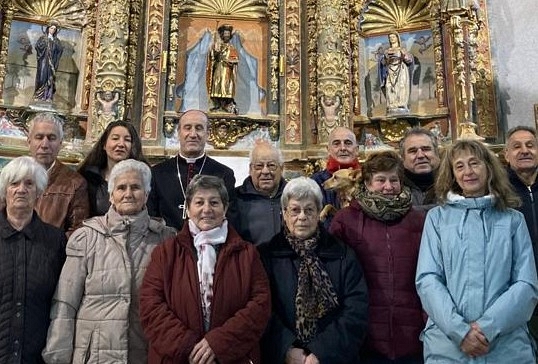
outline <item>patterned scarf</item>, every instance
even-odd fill
[[[387,222],[399,219],[406,215],[411,207],[411,190],[406,186],[402,186],[402,190],[398,196],[389,198],[379,193],[369,191],[364,184],[361,184],[357,193],[356,198],[358,203],[366,214],[371,217],[378,220]]]
[[[297,338],[301,343],[306,344],[317,334],[317,320],[321,318],[329,311],[338,306],[338,299],[329,276],[315,252],[319,238],[319,231],[312,238],[301,240],[291,235],[286,227],[285,232],[286,238],[294,251],[299,255],[300,259],[298,274],[298,285],[295,299],[296,311],[296,324]]]
[[[207,231],[200,231],[193,221],[189,219],[189,228],[190,232],[193,237],[198,259],[197,263],[198,275],[200,286],[200,290],[204,320],[204,325],[207,332],[210,323],[211,305],[213,294],[213,278],[217,255],[215,248],[216,245],[224,244],[228,233],[228,223],[225,219],[222,225]]]

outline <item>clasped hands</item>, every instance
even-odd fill
[[[472,322],[471,327],[462,341],[460,345],[460,350],[470,357],[473,358],[481,356],[487,354],[489,350],[489,343],[485,335],[479,326],[476,322]]]
[[[297,348],[290,348],[286,354],[285,364],[320,364],[318,358],[312,353],[306,355],[303,349]]]
[[[206,339],[204,338],[195,345],[193,349],[189,355],[189,364],[216,364],[215,358],[216,359],[215,355],[213,351],[209,345]]]

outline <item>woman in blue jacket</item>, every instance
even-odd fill
[[[424,343],[424,358],[426,363],[536,363],[527,324],[538,298],[538,286],[531,242],[523,215],[511,208],[518,205],[519,200],[511,189],[507,176],[496,156],[480,142],[468,140],[457,141],[448,151],[440,167],[435,189],[441,204],[428,212],[422,237],[416,277],[416,286],[424,308],[430,317],[421,337]]]

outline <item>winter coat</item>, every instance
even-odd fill
[[[97,166],[88,166],[80,172],[87,182],[90,207],[90,216],[101,216],[107,213],[110,206],[110,195],[108,192],[108,183],[101,174],[101,172]]]
[[[257,245],[268,241],[280,231],[282,226],[281,205],[280,201],[283,189],[286,183],[282,178],[277,191],[275,195],[270,197],[261,193],[254,188],[251,177],[247,177],[242,185],[235,189],[237,199],[238,215],[238,219],[232,223],[240,235],[244,239]]]
[[[418,292],[429,318],[421,337],[424,343],[424,357],[426,363],[535,363],[534,354],[526,323],[530,318],[538,298],[538,283],[530,238],[522,213],[512,209],[501,211],[495,208],[491,196],[467,198],[450,194],[446,205],[436,207],[428,212],[422,237],[416,276],[416,283]],[[460,344],[468,332],[473,321],[477,323],[489,342],[489,354],[472,359],[460,351]]]
[[[331,224],[330,232],[353,248],[363,268],[368,288],[369,303],[368,322],[368,334],[362,354],[366,357],[373,355],[380,355],[391,360],[408,356],[422,357],[422,345],[418,337],[425,324],[422,308],[415,286],[415,276],[421,236],[425,215],[422,211],[412,209],[401,219],[391,222],[380,221],[369,216],[362,210],[355,199],[350,206],[337,212]]]
[[[340,364],[358,363],[358,352],[366,334],[367,320],[367,287],[361,267],[352,250],[330,234],[320,225],[320,238],[318,242],[317,253],[332,283],[338,298],[339,306],[318,320],[318,332],[315,338],[307,345],[307,349],[315,355],[321,363]],[[299,258],[288,242],[282,231],[268,243],[260,245],[259,249],[270,280],[273,306],[273,313],[262,342],[262,357],[266,364],[283,364],[287,350],[297,341],[295,314],[296,310],[295,301],[298,279],[297,272],[299,264]]]
[[[187,222],[176,237],[169,239],[154,250],[140,292],[140,312],[142,325],[150,346],[148,360],[148,364],[187,364],[189,355],[196,343],[205,338],[214,353],[219,364],[256,364],[260,363],[259,341],[270,315],[270,294],[268,280],[257,251],[253,244],[242,240],[235,230],[228,224],[228,237],[218,251],[213,284],[213,297],[211,307],[210,330],[204,333],[202,308],[197,267],[197,257],[189,227]]]
[[[57,159],[48,174],[48,184],[43,193],[37,201],[35,209],[42,221],[64,230],[68,237],[78,228],[81,226],[83,220],[89,217],[89,203],[86,180],[81,175],[62,163]]]
[[[31,364],[42,363],[41,352],[45,345],[48,327],[50,322],[49,315],[52,298],[65,258],[65,247],[66,239],[64,231],[44,223],[34,211],[31,222],[20,231],[13,228],[6,219],[5,210],[0,213],[0,363],[14,363]]]
[[[141,283],[153,249],[162,241],[175,234],[175,230],[149,217],[146,209],[134,216],[121,216],[111,207],[106,215],[89,219],[70,237],[67,247],[67,257],[54,297],[51,315],[52,320],[43,357],[47,363],[146,363],[146,342],[139,322],[138,303],[138,288]]]

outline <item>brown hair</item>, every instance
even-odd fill
[[[369,155],[368,157],[362,166],[362,181],[366,183],[370,182],[374,174],[381,172],[386,172],[396,170],[398,174],[400,181],[404,180],[403,179],[403,166],[402,161],[400,157],[397,152],[390,150],[386,150],[388,151],[383,151]]]
[[[446,152],[441,162],[438,173],[435,185],[435,191],[440,203],[443,204],[447,202],[447,195],[450,191],[461,194],[462,190],[456,180],[453,170],[453,162],[455,158],[463,152],[469,153],[485,163],[488,175],[487,180],[487,191],[495,197],[495,207],[500,210],[517,207],[521,204],[520,198],[513,190],[508,178],[506,171],[495,154],[488,149],[483,143],[473,140],[459,140],[452,145]]]

